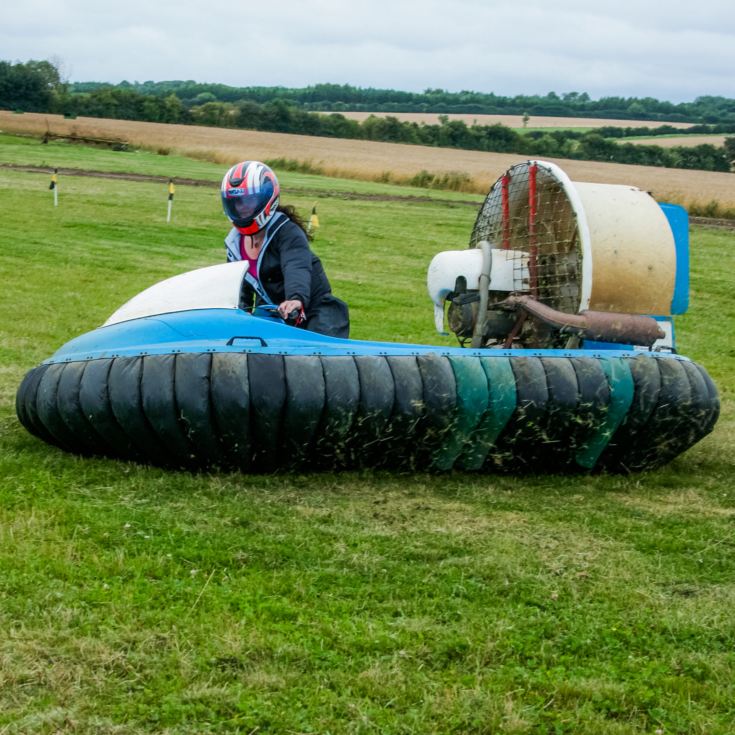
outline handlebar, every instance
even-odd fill
[[[297,309],[293,309],[288,315],[286,319],[282,318],[278,309],[278,305],[272,304],[260,304],[253,309],[253,313],[259,310],[267,312],[274,316],[279,318],[287,324],[293,325],[297,323],[301,312]]]

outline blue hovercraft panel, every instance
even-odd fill
[[[676,256],[676,270],[675,285],[670,312],[675,315],[685,314],[688,309],[689,299],[689,231],[688,212],[682,207],[674,204],[660,203],[659,205],[667,218],[674,237]]]
[[[404,355],[435,354],[461,357],[500,356],[571,357],[577,351],[558,349],[521,349],[493,350],[414,344],[356,340],[335,338],[290,326],[275,318],[253,316],[245,311],[232,309],[201,309],[145,317],[98,328],[72,340],[61,347],[45,364],[114,357],[209,352],[256,352],[264,354],[325,355]],[[595,342],[584,354],[611,357],[630,356],[634,346]]]

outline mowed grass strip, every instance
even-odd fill
[[[410,145],[292,135],[254,131],[88,118],[68,120],[58,116],[27,113],[20,115],[0,111],[0,130],[42,135],[50,128],[54,133],[107,138],[120,138],[154,152],[177,153],[222,165],[250,158],[289,161],[291,166],[330,176],[373,181],[405,184],[422,175],[439,183],[445,176],[449,188],[480,194],[484,194],[505,170],[523,158],[518,154],[504,154]],[[716,202],[722,210],[735,209],[735,177],[728,173],[672,169],[597,162],[550,159],[562,167],[573,181],[630,185],[652,192],[657,199],[700,208]]]
[[[162,277],[222,260],[225,225],[216,190],[178,186],[172,224],[165,224],[166,189],[157,184],[76,177],[64,178],[56,210],[44,175],[0,169],[0,209],[2,216],[0,330],[0,730],[9,733],[424,733],[731,733],[734,711],[735,497],[732,460],[734,359],[732,344],[733,234],[696,228],[692,234],[692,310],[676,324],[681,351],[707,365],[723,396],[723,415],[715,433],[660,472],[633,476],[535,477],[361,473],[256,476],[184,473],[65,454],[27,435],[14,417],[13,398],[22,374],[72,337],[99,324],[123,301]],[[436,342],[424,282],[428,260],[437,250],[465,245],[475,215],[471,207],[442,204],[348,200],[327,196],[318,201],[321,226],[314,244],[339,294],[351,304],[355,337]],[[77,149],[85,167],[104,169],[106,152]],[[290,174],[283,174],[284,194],[307,214],[314,199],[289,195]],[[171,163],[139,151],[141,167]],[[323,180],[325,192],[354,184]]]

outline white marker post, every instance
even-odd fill
[[[166,220],[168,224],[171,220],[172,211],[172,207],[175,191],[175,187],[172,179],[170,179],[168,186],[168,201],[167,218]]]
[[[49,187],[53,192],[54,202],[54,206],[57,207],[58,205],[58,177],[57,179],[58,170],[56,167],[51,177],[51,181]]]

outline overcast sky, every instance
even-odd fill
[[[416,91],[440,87],[451,91],[470,90],[509,95],[585,91],[595,98],[606,95],[647,96],[679,102],[710,94],[735,98],[735,0],[617,0],[608,3],[591,0],[301,0],[255,1],[127,0],[113,3],[102,0],[3,0],[0,9],[0,60],[50,59],[59,64],[68,81],[159,81],[176,79],[223,83],[235,86],[280,85],[296,87],[325,82]]]

